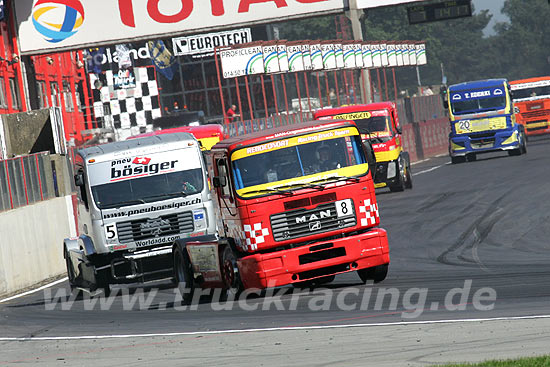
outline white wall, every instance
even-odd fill
[[[28,206],[0,213],[0,296],[16,292],[52,277],[65,273],[65,265],[62,252],[63,239],[72,236],[76,235],[72,201],[70,195],[41,202]]]

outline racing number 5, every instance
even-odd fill
[[[117,238],[117,233],[116,224],[112,223],[114,224],[109,224],[105,226],[105,231],[107,241],[108,240],[113,240]]]

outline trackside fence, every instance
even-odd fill
[[[59,196],[56,173],[52,158],[48,152],[39,153],[2,160],[0,160],[0,211],[5,211],[33,204],[37,202],[44,201]]]

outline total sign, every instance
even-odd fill
[[[238,26],[265,23],[275,20],[290,19],[343,11],[343,0],[19,0],[14,2],[20,46],[22,54],[34,54],[69,49],[79,49],[92,46],[123,43],[139,39],[150,39],[215,30],[234,28]]]

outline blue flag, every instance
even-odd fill
[[[155,66],[157,71],[161,73],[165,77],[169,80],[172,80],[174,76],[174,71],[173,67],[176,63],[175,59],[162,40],[157,40],[155,41],[150,41],[147,43],[151,57],[152,62]]]

